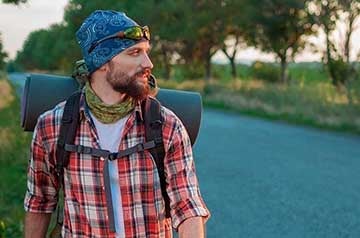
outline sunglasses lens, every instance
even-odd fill
[[[143,36],[142,29],[139,27],[134,27],[127,29],[125,32],[125,36],[128,38],[136,40],[140,40]]]
[[[146,26],[142,28],[137,26],[135,27],[134,27],[127,29],[124,33],[126,37],[131,39],[138,40],[142,39],[144,37],[148,40],[150,40],[150,32],[148,27]]]

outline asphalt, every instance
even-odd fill
[[[346,134],[329,132],[276,122],[272,122],[209,109],[204,109],[200,133],[194,148],[196,167],[202,195],[212,215],[207,224],[207,238],[230,237],[278,238],[283,237],[305,238],[309,237],[340,238],[360,237],[360,137]],[[11,82],[22,86],[24,75],[10,75]]]
[[[288,125],[283,123],[271,122],[213,110],[205,109],[199,139],[195,146],[195,158],[202,194],[212,214],[212,218],[207,222],[208,237],[267,237],[271,238],[288,237],[311,238],[318,237],[360,237],[360,137]]]

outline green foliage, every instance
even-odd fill
[[[0,237],[5,238],[18,237],[22,237],[23,227],[24,210],[23,205],[24,193],[26,189],[26,174],[31,136],[31,134],[23,132],[20,126],[20,117],[19,113],[20,104],[18,98],[14,99],[15,90],[4,90],[8,84],[4,79],[3,76],[0,76],[0,81],[2,88],[2,93],[0,97],[0,172],[1,176],[0,185]],[[6,100],[9,96],[12,100]]]
[[[289,64],[289,73],[291,77],[291,80],[296,82],[303,83],[310,85],[314,83],[324,82],[325,83],[329,81],[327,72],[324,68],[324,64],[317,62],[304,62],[302,63],[297,63]]]
[[[252,64],[251,69],[251,74],[255,79],[259,79],[270,82],[279,82],[279,78],[280,70],[279,66],[276,65],[272,63],[268,63],[257,61],[256,61]]]
[[[8,4],[16,4],[17,5],[21,3],[25,3],[28,1],[26,0],[2,0],[3,3]]]
[[[285,1],[281,0],[271,0],[273,1],[263,0],[253,1],[249,0],[243,13],[246,14],[247,26],[245,30],[247,40],[250,44],[255,46],[266,52],[274,52],[281,64],[281,75],[279,74],[282,82],[286,82],[286,77],[287,64],[290,58],[291,59],[301,50],[305,47],[305,43],[304,36],[314,33],[312,27],[314,22],[307,10],[307,5],[309,1],[299,0],[289,0]]]
[[[5,64],[5,61],[8,55],[7,54],[3,49],[2,39],[1,36],[1,32],[0,35],[0,70],[3,70],[5,66],[6,62]]]
[[[214,64],[212,74],[213,78],[223,81],[228,81],[232,80],[231,69],[229,66],[230,65],[218,64]]]
[[[16,72],[22,72],[24,71],[21,65],[20,65],[13,60],[9,60],[11,61],[7,62],[6,66],[6,70],[5,71],[9,73]]]
[[[331,76],[333,85],[337,86],[341,85],[345,85],[347,81],[354,80],[357,76],[356,68],[350,63],[344,62],[343,59],[337,59],[335,60],[331,59],[326,65],[326,67],[329,71]]]
[[[21,51],[17,55],[15,62],[16,64],[21,65],[24,69],[29,70],[37,69],[38,70],[48,70],[52,71],[54,70],[61,69],[65,71],[70,72],[73,66],[73,62],[68,59],[69,54],[74,54],[76,51],[80,56],[79,47],[70,50],[69,46],[70,42],[66,40],[67,32],[66,34],[67,28],[63,25],[54,24],[48,29],[39,30],[31,33],[25,42]]]
[[[356,23],[359,19],[360,11],[360,0],[334,0],[330,1],[326,0],[313,0],[313,14],[315,17],[318,27],[324,31],[326,40],[326,49],[323,56],[323,60],[326,65],[326,68],[333,84],[339,88],[342,87],[348,87],[354,79],[356,79],[360,73],[359,68],[356,64],[352,63],[350,59],[350,53],[352,50],[351,43],[350,45],[352,35],[356,28]],[[343,31],[339,41],[332,37],[333,34],[340,19],[345,29]],[[359,60],[360,52],[357,60]]]
[[[153,0],[145,1],[102,1],[70,0],[65,9],[63,22],[30,34],[22,49],[18,54],[15,62],[9,65],[8,71],[18,70],[20,65],[26,70],[62,71],[70,74],[76,61],[82,57],[79,47],[75,39],[75,32],[87,16],[96,9],[111,9],[123,11],[143,25],[149,25],[152,33],[152,48],[151,57],[155,66],[154,73],[159,77],[167,79],[174,78],[177,82],[186,79],[210,78],[210,73],[215,78],[221,78],[225,81],[230,79],[229,73],[235,79],[237,74],[242,79],[247,79],[253,76],[272,82],[279,81],[274,79],[274,74],[278,71],[278,78],[282,78],[282,82],[286,81],[288,73],[288,62],[306,46],[305,36],[315,33],[314,22],[318,22],[318,27],[326,26],[327,32],[331,32],[334,28],[339,12],[347,12],[349,17],[356,19],[359,7],[359,0],[343,1],[303,0],[264,0],[254,1],[250,0],[194,1]],[[263,51],[275,53],[280,62],[280,71],[267,64],[261,66],[259,70],[247,67],[240,67],[236,65],[234,60],[239,46],[244,43],[244,39],[247,44],[255,46]],[[335,44],[329,44],[329,54],[334,64],[328,64],[329,76],[342,75],[344,71],[336,68],[341,68],[340,62],[349,62],[336,56],[341,51],[335,51]],[[232,64],[231,70],[210,64],[212,55],[217,51],[224,50]],[[233,38],[234,50],[226,49],[225,41]],[[300,73],[297,75],[291,75],[292,79],[297,78],[310,78]],[[317,7],[314,12],[309,12],[309,2]],[[180,70],[174,65],[182,65]],[[353,72],[354,67],[346,72]]]
[[[182,64],[176,65],[175,69],[174,67],[173,79],[178,82],[185,81],[183,80],[188,80],[199,79],[203,77],[203,66],[198,64],[194,64],[196,63],[188,65]]]

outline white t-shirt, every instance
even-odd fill
[[[110,124],[105,124],[101,122],[90,112],[92,118],[96,128],[99,141],[101,149],[108,150],[111,152],[117,152],[121,141],[121,138],[124,128],[126,122],[129,117],[129,115],[121,119],[114,123]],[[122,202],[120,190],[119,179],[117,159],[112,161],[108,161],[111,189],[113,208],[114,206],[114,218],[117,237],[121,238],[125,237],[124,226],[124,222],[122,206]]]

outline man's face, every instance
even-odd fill
[[[109,63],[109,70],[106,76],[107,81],[112,87],[116,91],[127,94],[129,96],[137,100],[141,100],[145,98],[149,95],[150,89],[148,82],[148,78],[151,73],[151,69],[154,67],[148,55],[150,48],[148,41],[142,41],[135,45],[126,49],[112,59]]]

